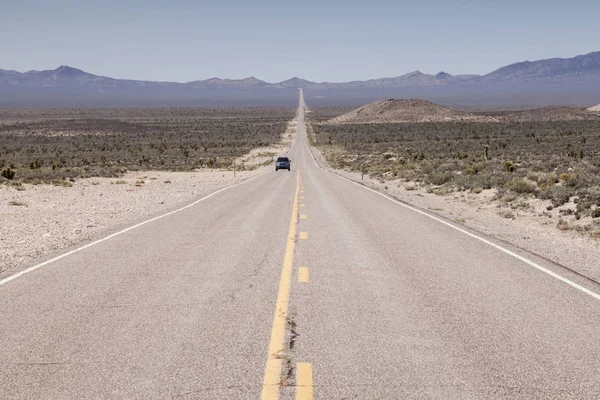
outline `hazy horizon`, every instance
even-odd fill
[[[253,75],[236,78],[217,76],[204,77],[190,80],[191,81],[161,80],[156,82],[182,83],[186,83],[195,81],[206,80],[214,78],[226,79],[237,80],[235,79],[255,78],[270,83],[278,83],[295,78],[306,79],[305,77],[299,76],[291,76],[282,80],[276,81],[261,78]],[[53,68],[43,69],[33,69],[18,71],[19,73],[32,72],[38,72],[46,70],[54,70],[64,66],[81,70],[87,73],[99,76],[103,76],[116,79],[120,79],[141,80],[135,77],[125,78],[115,76],[111,76],[104,74],[82,69],[75,65],[60,65]],[[475,74],[468,72],[461,72],[451,75],[484,75],[495,70],[511,64],[527,61],[538,61],[536,60],[518,60],[505,65],[501,65],[488,72],[481,74]],[[388,78],[402,75],[418,71],[416,70],[412,71],[408,71],[394,76],[374,76],[366,79]],[[592,51],[582,54],[577,54],[570,56],[562,57],[564,56],[549,57],[564,59],[595,52],[597,51]],[[313,81],[317,83],[323,83],[327,82],[332,83],[342,83],[352,81],[357,79],[352,79],[347,81]],[[420,72],[425,74],[434,75],[441,72],[448,72],[443,70],[433,72],[418,70]],[[5,69],[0,66],[0,69]]]
[[[83,4],[72,0],[58,0],[50,5],[40,0],[26,0],[4,5],[0,20],[0,35],[14,39],[0,41],[0,68],[19,71],[55,69],[60,65],[68,65],[94,74],[122,79],[185,82],[215,77],[237,79],[253,76],[267,82],[279,82],[295,76],[317,82],[341,82],[402,75],[417,70],[431,75],[442,71],[452,74],[486,74],[500,67],[517,62],[550,58],[567,58],[599,50],[596,39],[600,29],[596,21],[600,4],[586,0],[567,2],[534,0],[525,4],[512,0],[497,4],[482,4],[474,0],[437,2],[428,1],[413,5],[375,1],[365,4],[333,1],[325,5],[309,0],[297,5],[269,1],[255,2],[227,1],[203,6],[189,0],[169,3],[137,0],[126,2],[107,1],[100,5]]]

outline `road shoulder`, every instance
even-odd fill
[[[335,169],[327,165],[324,158],[315,148],[311,147],[316,162],[324,169],[378,191],[390,197],[437,216],[441,217],[498,241],[520,248],[600,283],[600,262],[598,261],[599,241],[570,231],[560,231],[545,218],[522,214],[510,219],[499,214],[495,207],[481,200],[480,195],[466,193],[455,196],[442,196],[430,193],[424,188],[416,188],[412,185],[400,182],[381,182],[366,175]]]

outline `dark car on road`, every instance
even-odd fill
[[[289,171],[291,170],[290,167],[291,160],[287,157],[278,157],[276,161],[275,162],[275,170],[277,171],[280,169],[286,169]]]

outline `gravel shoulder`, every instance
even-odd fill
[[[19,191],[7,186],[0,186],[0,251],[0,275],[19,267],[33,264],[35,260],[70,246],[92,240],[124,226],[130,225],[147,217],[170,211],[219,189],[244,180],[266,171],[262,168],[251,171],[238,172],[235,179],[232,171],[161,172],[156,171],[128,173],[122,178],[90,178],[77,180],[71,187],[61,187],[49,185],[24,185],[25,190]]]
[[[282,136],[282,142],[276,146],[255,149],[240,159],[239,164],[251,169],[236,172],[235,177],[232,170],[201,169],[189,172],[144,171],[129,172],[118,178],[92,178],[78,179],[69,186],[39,185],[23,184],[20,188],[0,184],[0,274],[1,278],[33,264],[41,258],[56,254],[75,245],[92,241],[115,231],[154,216],[173,210],[207,195],[217,190],[248,179],[271,170],[274,156],[287,153],[295,136],[296,121],[291,121]]]
[[[533,199],[529,200],[526,208],[514,210],[503,206],[493,199],[495,194],[494,190],[485,190],[479,194],[468,192],[454,192],[442,195],[433,193],[425,187],[419,187],[411,183],[395,181],[380,181],[357,173],[334,169],[328,166],[320,153],[313,146],[312,150],[319,164],[328,170],[377,190],[408,204],[455,222],[499,240],[507,242],[550,260],[596,281],[600,281],[600,241],[577,231],[574,227],[585,224],[591,221],[575,221],[574,217],[560,217],[556,208],[550,213],[545,208],[551,203]],[[563,220],[566,224],[560,229],[558,220]]]

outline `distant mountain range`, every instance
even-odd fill
[[[415,71],[401,76],[339,83],[329,82],[313,82],[295,77],[282,82],[271,83],[252,77],[237,80],[213,78],[182,83],[117,79],[94,75],[69,66],[62,66],[54,70],[19,72],[0,69],[0,106],[7,107],[31,106],[42,107],[135,106],[192,106],[250,104],[262,105],[273,104],[294,104],[297,99],[297,89],[303,87],[308,104],[359,104],[386,97],[418,97],[444,104],[487,105],[534,105],[557,104],[590,105],[600,103],[600,51],[567,59],[555,58],[530,62],[526,61],[505,66],[485,75],[453,75],[443,72],[433,75]]]

